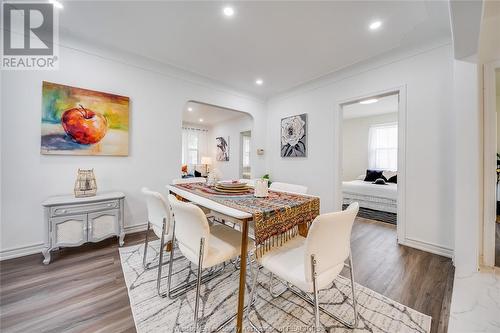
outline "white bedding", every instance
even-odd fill
[[[373,184],[370,182],[366,182],[362,180],[354,180],[352,181],[346,181],[342,183],[342,191],[344,195],[350,193],[365,196],[385,198],[393,200],[397,200],[397,184],[391,183],[387,183],[387,185],[381,185]]]

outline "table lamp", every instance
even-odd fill
[[[206,174],[208,174],[209,166],[210,164],[211,166],[212,161],[211,157],[202,157],[201,160],[201,164],[204,165],[205,165],[206,170]]]

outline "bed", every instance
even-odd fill
[[[386,185],[380,185],[361,180],[355,180],[351,181],[345,181],[342,183],[343,203],[344,205],[348,205],[353,202],[358,202],[360,206],[360,216],[395,224],[397,220],[397,184],[393,183],[386,183]]]

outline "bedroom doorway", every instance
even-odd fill
[[[345,100],[338,104],[337,121],[338,126],[335,147],[337,159],[336,184],[336,194],[338,208],[342,208],[352,202],[359,202],[360,208],[359,217],[396,226],[398,243],[405,244],[405,211],[404,207],[405,189],[405,156],[406,104],[406,87],[402,86],[387,91],[383,91]]]
[[[379,97],[372,97],[343,106],[342,171],[342,186],[343,208],[353,202],[358,202],[360,206],[359,216],[365,218],[397,225],[397,181],[398,159],[398,94]]]
[[[500,61],[495,61],[484,66],[484,141],[483,188],[484,194],[483,207],[484,211],[483,218],[482,253],[481,264],[487,266],[491,267],[495,266],[500,267]]]

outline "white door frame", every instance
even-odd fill
[[[495,71],[500,68],[500,61],[496,61],[484,65],[484,79],[483,83],[484,101],[483,131],[484,149],[483,178],[483,189],[484,193],[483,208],[484,212],[483,217],[483,229],[482,264],[486,266],[494,266],[495,260],[496,196],[496,181],[497,177],[496,172],[497,133],[496,110],[496,78]]]
[[[341,189],[342,179],[343,157],[343,106],[349,104],[370,98],[398,94],[399,98],[398,109],[398,171],[397,232],[398,244],[406,244],[406,155],[407,101],[407,89],[405,84],[397,87],[380,91],[368,93],[361,96],[355,97],[340,101],[337,104],[334,130],[335,130],[334,154],[337,162],[334,180],[334,188],[335,208],[339,211],[342,207],[342,193]]]

